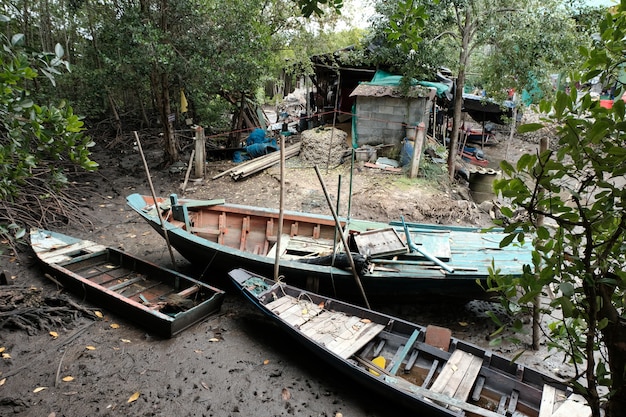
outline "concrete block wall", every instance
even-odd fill
[[[367,145],[373,146],[381,144],[392,144],[400,149],[402,139],[405,137],[405,125],[416,125],[423,121],[428,129],[429,113],[432,102],[427,98],[404,98],[365,96],[358,96],[356,100],[356,129],[358,140],[358,146]]]

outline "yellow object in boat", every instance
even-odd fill
[[[382,356],[378,356],[372,360],[372,363],[376,365],[381,369],[385,369],[386,363],[386,359]],[[368,370],[376,376],[380,376],[380,373],[372,369]]]

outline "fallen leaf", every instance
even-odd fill
[[[341,412],[337,412],[335,415],[335,417],[343,417],[343,414]]]
[[[371,320],[364,318],[360,320],[362,323],[368,324],[371,323]]]
[[[283,388],[282,391],[282,399],[285,401],[287,401],[291,399],[291,395],[289,390],[287,388]]]
[[[11,358],[10,354],[6,353],[2,353],[2,358],[5,359],[11,359]]]
[[[265,365],[269,364],[270,361],[267,359],[265,360],[264,360],[263,364]]]
[[[85,349],[90,350],[96,350],[96,347],[89,345],[85,347],[87,348]]]
[[[119,339],[124,343],[131,343],[131,340],[127,339]]]
[[[139,392],[135,392],[134,394],[130,396],[130,397],[127,401],[127,403],[130,403],[135,401],[139,398],[140,394]]]
[[[194,350],[194,352],[199,354],[204,352],[201,350]]]
[[[210,390],[209,389],[208,385],[204,382],[201,382],[201,384],[206,390]]]
[[[219,342],[219,339],[217,338],[211,338],[210,337],[209,342]]]
[[[34,389],[33,392],[36,393],[40,392],[48,388],[46,387],[38,387]]]
[[[0,353],[4,352],[6,349],[5,347],[0,347]]]
[[[49,333],[51,337],[52,336],[54,339],[58,338],[58,333],[54,331],[50,331]]]
[[[115,323],[111,323],[113,324],[110,324],[110,327],[114,329],[118,329],[120,327],[119,324]]]
[[[8,378],[2,378],[4,379],[0,380],[0,386],[4,385],[7,379]]]
[[[51,412],[48,416],[49,417],[56,417],[56,413],[55,412]]]
[[[462,327],[468,326],[468,323],[466,322],[459,322],[459,325],[464,326]]]
[[[70,376],[67,376],[61,379],[65,382],[69,382],[74,380],[74,377]]]
[[[325,305],[325,304],[323,301],[319,303],[318,306],[320,309],[323,309]]]
[[[308,311],[305,307],[302,311],[302,315],[307,315],[308,313]]]
[[[98,318],[102,318],[104,317],[102,313],[99,311],[95,311],[94,313]]]

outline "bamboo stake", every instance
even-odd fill
[[[369,310],[370,306],[364,290],[356,269],[350,250],[345,237],[344,232],[333,205],[324,182],[317,165],[315,165],[314,168],[319,180],[321,185],[329,207],[334,218],[337,229],[338,230],[350,264],[353,275],[358,286],[365,303],[365,305]]]
[[[278,281],[279,274],[280,258],[282,252],[281,243],[281,239],[283,228],[284,206],[284,167],[285,163],[284,136],[279,134],[280,138],[280,192],[279,211],[278,226],[276,244],[276,250],[274,270],[274,281]]]
[[[169,239],[169,238],[161,212],[158,206],[158,203],[151,177],[145,156],[143,152],[140,140],[138,135],[136,131],[134,131],[139,151],[142,158],[148,181],[151,191],[155,206],[155,209],[159,218],[160,222],[170,255],[174,270],[176,271],[176,264],[175,259]]]

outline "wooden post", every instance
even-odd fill
[[[205,147],[206,139],[204,133],[204,129],[200,126],[195,127],[195,178],[205,178],[205,168],[206,152]]]
[[[410,167],[410,178],[416,178],[418,173],[421,154],[422,154],[423,145],[425,133],[425,126],[424,122],[420,122],[417,127],[416,137],[414,142],[414,146],[411,164]]]

